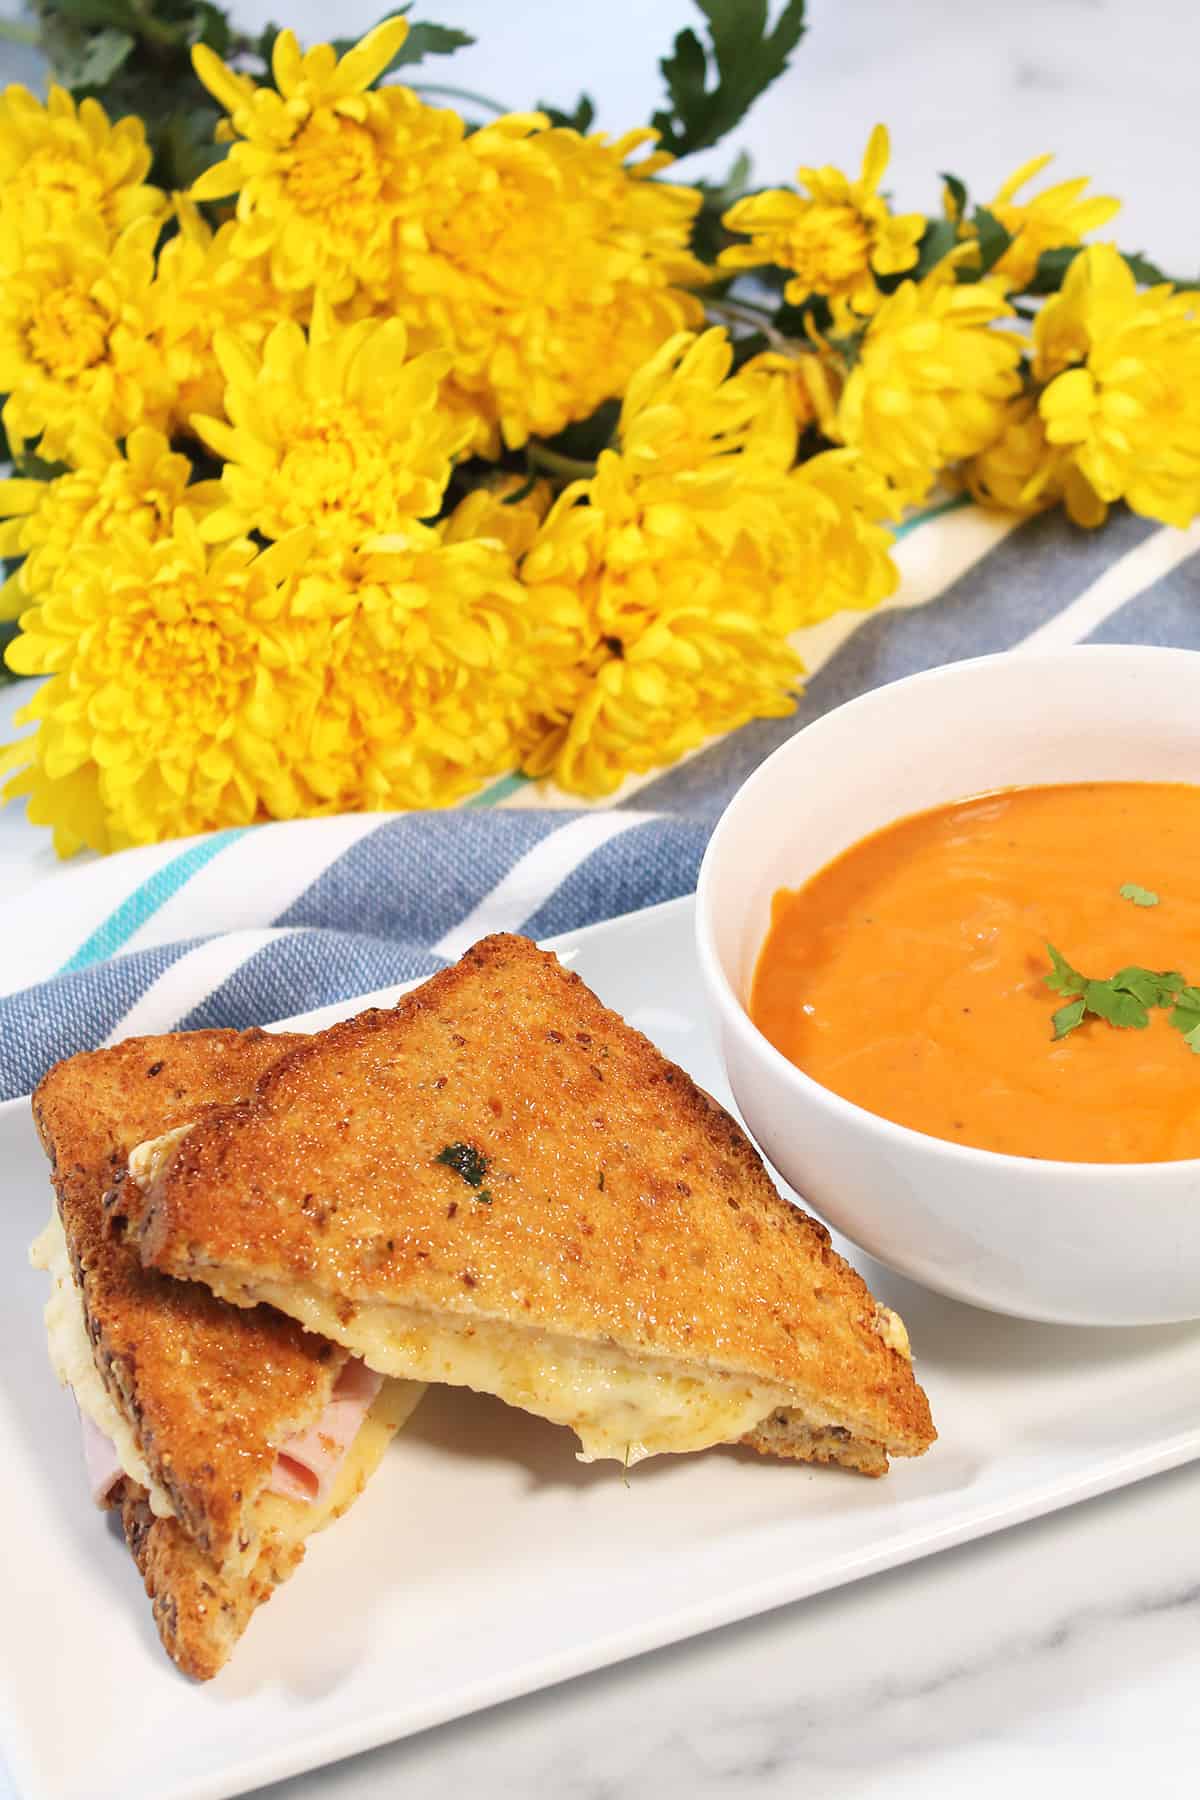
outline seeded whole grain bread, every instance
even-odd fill
[[[272,1444],[320,1416],[347,1354],[266,1307],[247,1311],[226,1306],[198,1284],[178,1282],[142,1269],[135,1251],[105,1230],[105,1196],[119,1195],[130,1150],[138,1143],[201,1116],[205,1109],[245,1094],[274,1059],[304,1040],[259,1032],[204,1031],[130,1040],[114,1048],[73,1056],[49,1071],[32,1098],[36,1125],[48,1158],[75,1281],[98,1373],[178,1517],[154,1516],[146,1489],[127,1477],[114,1492],[130,1550],[142,1573],[164,1646],[182,1671],[203,1680],[217,1673],[255,1609],[303,1558],[303,1544],[256,1528],[255,1509],[276,1462]]]
[[[258,1556],[244,1575],[224,1575],[173,1519],[154,1516],[146,1490],[127,1478],[114,1490],[113,1503],[119,1508],[126,1544],[142,1576],[162,1644],[180,1671],[196,1680],[210,1680],[224,1666],[255,1610],[292,1574],[305,1555],[303,1539],[285,1541],[268,1534],[262,1540]]]
[[[917,1456],[935,1439],[926,1397],[914,1379],[903,1328],[832,1248],[825,1228],[779,1196],[754,1148],[734,1120],[552,956],[519,936],[488,937],[389,1011],[369,1011],[300,1043],[264,1072],[249,1098],[209,1111],[177,1144],[140,1197],[128,1182],[123,1205],[146,1266],[203,1282],[240,1305],[269,1285],[274,1303],[303,1315],[302,1289],[336,1299],[339,1340],[354,1347],[356,1313],[369,1304],[401,1304],[470,1324],[494,1322],[612,1348],[693,1375],[720,1371],[785,1389],[790,1400],[743,1440],[766,1453],[886,1473],[889,1455]]]

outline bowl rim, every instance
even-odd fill
[[[719,817],[706,846],[697,879],[694,931],[702,975],[723,1019],[751,1053],[765,1059],[771,1070],[798,1094],[829,1106],[836,1120],[880,1140],[883,1146],[947,1157],[964,1168],[1010,1173],[1015,1179],[1027,1179],[1030,1172],[1124,1188],[1133,1177],[1171,1187],[1200,1171],[1200,1157],[1143,1162],[1083,1162],[1014,1154],[956,1142],[886,1119],[818,1082],[779,1051],[754,1022],[728,980],[715,941],[713,892],[722,842],[750,792],[769,782],[774,765],[783,761],[808,734],[832,718],[867,707],[891,689],[935,686],[1005,662],[1024,666],[1036,663],[1145,661],[1151,663],[1190,661],[1200,673],[1200,649],[1142,644],[1073,644],[991,652],[921,670],[865,690],[806,724],[773,750],[734,792]]]

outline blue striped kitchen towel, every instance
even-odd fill
[[[796,637],[811,678],[792,717],[755,723],[703,749],[676,767],[631,785],[611,805],[563,809],[562,798],[513,776],[454,813],[357,816],[268,825],[135,851],[68,870],[0,908],[0,1096],[26,1093],[57,1057],[135,1033],[269,1021],[432,972],[490,930],[511,929],[544,937],[692,891],[707,835],[730,795],[765,755],[810,720],[862,691],[917,670],[984,652],[1082,641],[1141,642],[1200,647],[1200,527],[1179,533],[1120,511],[1100,533],[1081,533],[1056,512],[1021,524],[953,500],[907,521],[897,548],[903,583],[892,603],[871,615],[844,614]]]

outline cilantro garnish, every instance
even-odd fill
[[[487,1171],[487,1159],[477,1148],[465,1142],[455,1142],[444,1147],[434,1160],[454,1170],[466,1183],[474,1188],[482,1188]],[[491,1201],[491,1195],[485,1190],[487,1201]]]
[[[1068,1004],[1058,1009],[1052,1018],[1054,1040],[1061,1039],[1081,1025],[1090,1014],[1120,1029],[1146,1029],[1152,1008],[1171,1008],[1169,1023],[1181,1032],[1189,1048],[1200,1055],[1200,989],[1187,983],[1185,977],[1176,971],[1157,972],[1135,965],[1126,966],[1105,981],[1087,977],[1074,968],[1053,945],[1046,943],[1052,969],[1043,979],[1053,991],[1068,999]]]
[[[1159,895],[1153,891],[1145,888],[1134,882],[1127,882],[1120,887],[1118,891],[1121,897],[1140,907],[1151,907],[1159,904]]]

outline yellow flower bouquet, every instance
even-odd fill
[[[739,0],[700,0],[709,39],[684,31],[663,66],[668,96],[652,125],[612,138],[591,130],[591,107],[465,118],[395,72],[464,42],[463,34],[393,15],[356,44],[302,48],[289,30],[242,38],[213,4],[98,2],[85,13],[40,7],[38,32],[56,77],[44,102],[17,86],[0,96],[0,391],[14,474],[0,485],[8,669],[45,678],[22,715],[34,731],[0,752],[5,797],[22,796],[64,855],[84,845],[103,851],[265,818],[453,804],[513,768],[594,797],[750,719],[788,712],[803,676],[792,635],[838,610],[875,606],[897,587],[891,526],[941,482],[1021,513],[1062,503],[1079,526],[1098,526],[1115,502],[1180,527],[1200,513],[1200,298],[1109,243],[1081,244],[1118,210],[1074,179],[1028,193],[1046,158],[1027,163],[983,206],[948,176],[939,214],[895,213],[885,193],[888,132],[871,131],[859,174],[802,166],[795,187],[748,192],[741,162],[724,186],[681,183],[671,164],[720,138],[785,66],[803,31],[804,0],[739,11]]]

